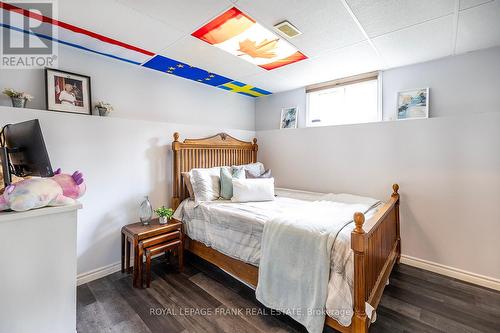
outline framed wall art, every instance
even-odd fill
[[[46,96],[47,109],[51,111],[56,111],[91,115],[92,110],[91,103],[91,80],[89,76],[53,69],[46,68],[45,72]]]

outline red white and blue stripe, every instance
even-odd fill
[[[248,96],[256,97],[256,95],[250,94],[236,90],[228,89],[228,85],[232,82],[237,82],[237,86],[242,84],[231,79],[200,68],[194,67],[182,62],[156,54],[152,52],[82,28],[27,10],[11,4],[0,1],[1,16],[0,26],[5,29],[10,29],[11,31],[35,36],[39,38],[50,40],[61,44],[108,57],[118,60],[156,70],[212,86],[242,94]],[[48,25],[54,33],[51,35],[47,35],[26,30],[22,24],[25,17],[41,22],[42,25]],[[258,96],[267,95],[271,94],[270,92],[247,85],[245,85],[259,92]],[[9,17],[9,22],[3,22],[3,18],[6,13]]]

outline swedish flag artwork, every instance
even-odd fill
[[[142,65],[149,68],[198,82],[233,92],[252,97],[257,97],[271,94],[270,92],[248,85],[214,73],[211,73],[207,71],[173,59],[159,55],[158,54]]]
[[[247,96],[254,97],[258,97],[270,94],[270,92],[237,81],[233,81],[220,85],[219,88],[231,91],[232,92],[239,93]]]

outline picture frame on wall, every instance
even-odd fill
[[[85,75],[58,70],[57,69],[45,68],[46,101],[47,109],[50,111],[64,112],[89,115],[92,115],[91,96],[91,78]]]
[[[280,125],[280,129],[297,128],[298,118],[298,107],[294,107],[282,108],[281,112]]]
[[[410,119],[429,118],[429,88],[421,88],[419,89],[414,89],[406,90],[398,92],[397,97],[397,119],[399,120]]]

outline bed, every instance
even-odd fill
[[[173,153],[173,189],[172,206],[176,209],[176,217],[185,223],[186,237],[186,249],[222,269],[252,287],[256,287],[259,275],[260,239],[264,222],[290,205],[316,200],[325,195],[320,193],[281,190],[277,190],[277,200],[272,203],[253,203],[237,205],[221,201],[195,206],[191,200],[184,200],[189,196],[181,173],[196,168],[205,168],[253,163],[257,161],[258,144],[256,139],[251,142],[241,141],[223,133],[208,138],[179,140],[179,134],[174,132]],[[342,229],[342,240],[352,248],[352,293],[352,319],[349,326],[343,326],[335,316],[326,316],[325,324],[341,332],[367,332],[370,324],[367,314],[370,308],[376,309],[393,266],[400,258],[399,213],[399,187],[395,183],[391,197],[364,213],[354,213],[353,222]],[[231,232],[233,242],[228,242],[226,231]],[[337,292],[329,286],[328,294]],[[216,221],[216,223],[204,223],[203,221]]]

